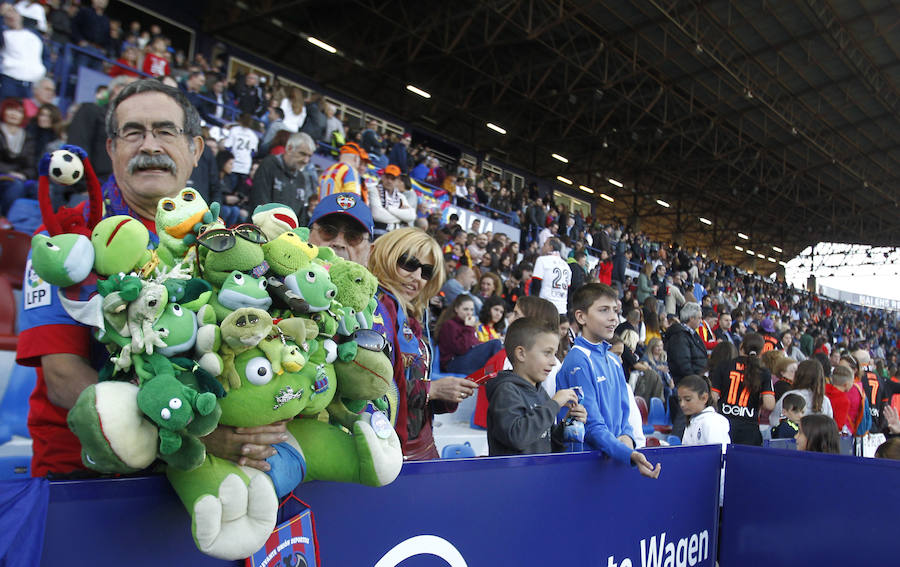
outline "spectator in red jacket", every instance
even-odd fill
[[[157,36],[152,41],[149,49],[144,59],[142,71],[155,77],[166,76],[170,75],[171,69],[168,59],[165,57],[167,50],[166,41],[163,36]]]
[[[448,309],[443,312],[437,323],[435,334],[440,350],[440,366],[443,371],[468,375],[483,367],[492,356],[504,348],[499,339],[490,340],[481,344],[476,335],[478,319],[475,315],[474,299],[469,294],[459,294]]]
[[[608,285],[612,285],[612,281],[613,263],[607,250],[602,249],[600,255],[600,259],[597,265],[598,277],[599,282]]]

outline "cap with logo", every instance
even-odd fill
[[[387,166],[383,169],[383,175],[391,175],[396,177],[401,175],[401,169],[396,165],[392,164]]]
[[[310,226],[325,216],[336,215],[346,215],[354,219],[366,229],[371,236],[373,229],[373,220],[370,208],[364,203],[361,196],[355,193],[344,192],[342,193],[334,193],[323,198],[314,210],[309,223]]]

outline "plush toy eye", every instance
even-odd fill
[[[336,291],[333,289],[331,289],[327,291],[325,295],[330,299],[333,299],[336,295]]]
[[[179,410],[182,406],[182,400],[178,398],[172,398],[169,402],[169,407],[174,410]]]
[[[155,299],[153,299],[147,302],[149,307],[155,307],[157,304],[157,300]]]
[[[162,419],[165,420],[169,420],[171,417],[171,411],[167,408],[163,408],[160,413]]]
[[[244,278],[242,274],[238,273],[235,273],[233,277],[234,282],[239,285],[243,285],[244,281]]]
[[[50,250],[54,251],[58,251],[61,249],[60,248],[51,242],[47,240],[46,245]]]
[[[259,288],[263,290],[266,290],[268,286],[268,284],[266,280],[260,280],[259,283]]]
[[[175,210],[176,206],[176,204],[171,200],[167,199],[163,201],[162,201],[161,205],[164,211],[171,211]]]
[[[316,276],[314,272],[310,271],[309,270],[306,274],[306,278],[309,283],[315,283],[316,280]]]
[[[184,191],[182,194],[182,199],[185,201],[190,202],[196,199],[196,194],[192,191]]]
[[[182,317],[184,314],[184,312],[181,306],[177,304],[173,304],[172,307],[172,311],[174,315],[178,317]]]
[[[245,374],[247,379],[251,384],[258,385],[264,385],[271,381],[273,374],[271,363],[264,357],[254,357],[248,361],[245,367]]]

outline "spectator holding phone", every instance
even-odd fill
[[[588,415],[584,407],[578,403],[578,396],[573,388],[558,390],[551,399],[541,386],[556,362],[555,356],[559,340],[558,330],[540,319],[525,317],[517,320],[511,325],[506,337],[505,348],[506,354],[512,365],[512,371],[505,370],[487,382],[486,389],[490,403],[487,420],[489,456],[546,453],[562,449],[566,424],[562,422],[554,424],[557,415],[563,407],[569,408],[565,417],[585,423]]]
[[[437,322],[435,334],[440,350],[440,364],[443,371],[468,375],[483,367],[490,358],[502,349],[502,344],[497,338],[480,344],[476,334],[476,328],[479,322],[475,314],[474,300],[470,295],[459,294],[450,306],[443,312]]]

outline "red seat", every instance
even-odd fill
[[[12,287],[9,281],[4,277],[0,277],[0,350],[7,350],[16,351],[17,337],[15,334],[16,304]]]
[[[13,230],[0,229],[0,276],[7,280],[16,289],[21,289],[26,262],[31,245],[31,236],[25,233]]]
[[[643,397],[639,396],[635,396],[636,404],[640,412],[642,420],[642,424],[646,425],[647,423],[649,410],[647,402]]]
[[[660,444],[660,440],[657,438],[651,436],[646,438],[646,447],[657,447],[661,446]]]

